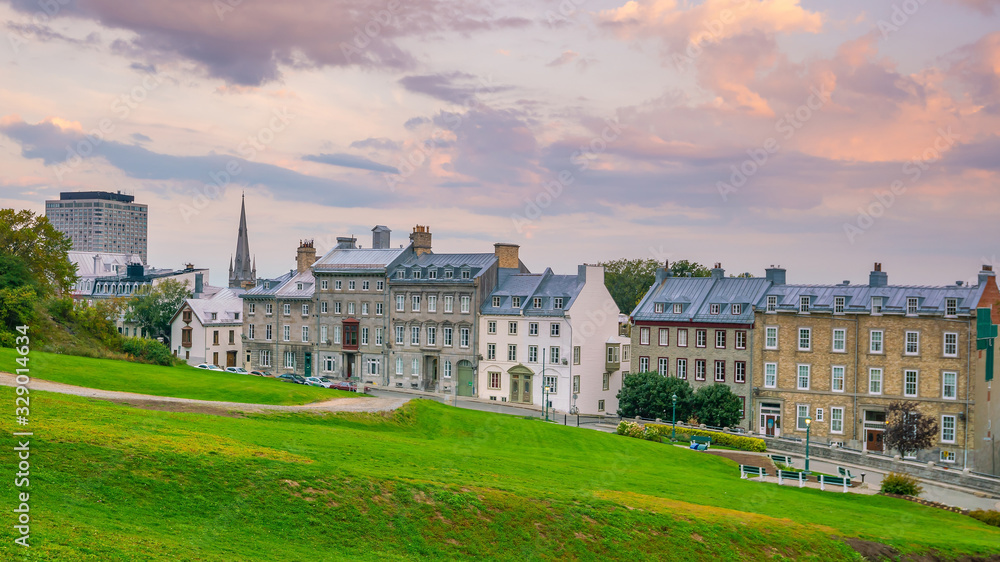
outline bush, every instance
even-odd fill
[[[989,525],[1000,527],[1000,511],[994,510],[971,510],[967,515]]]
[[[890,494],[910,496],[918,496],[922,493],[923,489],[918,480],[914,477],[904,473],[899,473],[891,472],[883,478],[880,491],[883,493]]]
[[[160,365],[168,366],[172,365],[173,361],[170,351],[165,345],[156,340],[133,337],[123,338],[122,345],[122,351],[140,361]]]
[[[678,429],[678,435],[688,439],[695,435],[712,437],[712,443],[736,449],[754,452],[765,452],[766,444],[762,439],[725,433],[686,428]],[[643,425],[630,421],[621,421],[617,427],[616,434],[649,440],[661,441],[665,438],[669,439],[671,432],[671,426],[667,425],[649,424]]]

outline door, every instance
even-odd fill
[[[472,363],[466,360],[462,360],[457,363],[457,384],[456,391],[459,396],[466,396],[470,397],[475,395],[474,390],[473,376],[474,378]]]
[[[879,430],[874,430],[868,429],[866,432],[866,450],[870,452],[883,452],[884,448],[883,441],[883,431]]]
[[[236,367],[237,353],[234,349],[233,351],[227,351],[226,364],[227,367]]]
[[[304,366],[305,376],[308,377],[312,375],[312,353],[306,351],[304,359]]]
[[[353,371],[354,355],[352,354],[345,355],[346,377],[349,381],[354,375]]]
[[[530,404],[531,402],[532,376],[528,375],[521,375],[522,385],[521,402]]]
[[[219,353],[217,352],[213,352],[213,360],[212,364],[215,365],[219,365]]]
[[[762,417],[762,426],[764,429],[765,435],[773,437],[776,436],[776,430],[778,430],[779,416],[775,414],[764,414]]]
[[[511,380],[510,387],[511,385],[510,398],[510,402],[518,402],[520,394],[519,392],[520,388],[520,375],[511,375]]]

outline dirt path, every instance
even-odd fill
[[[164,411],[198,413],[228,416],[238,416],[244,413],[252,413],[269,411],[362,412],[383,412],[397,409],[407,402],[410,398],[339,398],[303,405],[288,406],[200,400],[183,398],[157,396],[125,392],[95,389],[70,385],[33,378],[30,386],[32,390],[39,390],[99,399],[128,404],[139,408]],[[14,374],[0,373],[0,386],[16,386]]]

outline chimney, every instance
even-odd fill
[[[297,263],[297,271],[300,273],[307,271],[313,264],[316,260],[316,250],[314,246],[313,240],[300,240],[300,245],[297,251],[296,259]]]
[[[578,266],[578,279],[585,284],[588,282],[588,269],[594,269],[594,271],[589,274],[589,280],[600,286],[604,286],[604,267],[600,265],[583,264]]]
[[[775,285],[784,285],[786,282],[786,270],[779,266],[772,265],[771,267],[765,269],[765,279]]]
[[[356,243],[357,239],[351,235],[346,237],[336,237],[337,244],[335,249],[357,249]]]
[[[978,284],[980,287],[990,282],[991,279],[995,277],[995,273],[993,269],[992,265],[983,265],[981,270],[978,275]]]
[[[714,267],[711,271],[711,279],[720,279],[724,278],[725,274],[725,270],[721,267],[721,263],[716,263]]]
[[[431,253],[431,242],[432,236],[428,226],[416,225],[409,237],[415,253],[417,257]]]
[[[500,268],[515,269],[519,269],[520,265],[519,258],[519,245],[510,243],[494,243],[495,254],[498,259],[498,265]]]
[[[194,292],[195,298],[200,298],[200,294],[204,292],[204,282],[202,273],[196,273],[195,275]]]
[[[387,227],[383,225],[376,225],[372,230],[372,249],[386,249],[390,248],[390,236],[391,230]]]
[[[662,283],[666,278],[670,276],[670,270],[664,267],[656,268],[655,277],[655,283],[658,284]]]
[[[870,272],[869,287],[884,287],[888,285],[887,277],[887,273],[882,272],[882,263],[875,262],[873,271]]]
[[[126,276],[131,279],[134,279],[143,277],[144,271],[144,267],[140,264],[128,264],[126,267]]]

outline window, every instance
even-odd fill
[[[614,346],[609,346],[606,351],[607,355],[607,363],[619,363],[619,348]],[[574,351],[574,364],[579,364],[579,354],[580,346],[575,346]]]
[[[294,352],[286,351],[284,354],[284,368],[289,369],[295,370],[295,357]]]
[[[449,347],[453,345],[453,327],[443,327],[443,345]]]
[[[535,308],[541,308],[542,306],[542,299],[539,297],[535,297],[534,299],[533,297],[532,307]]]
[[[419,295],[411,295],[411,311],[416,312],[420,312],[421,296]]]
[[[249,303],[248,306],[248,314],[251,315],[255,314],[255,303]],[[190,311],[185,311],[185,317],[184,321],[189,323],[190,319]]]
[[[832,373],[831,390],[835,392],[844,392],[845,376],[845,366],[832,366]]]
[[[271,303],[266,303],[265,306],[265,314],[268,315],[272,315],[273,313],[273,304]]]
[[[362,290],[364,291],[368,291],[370,288],[370,281],[369,281],[365,280],[367,281],[362,281]]]
[[[553,337],[559,337],[560,335],[560,329],[561,327],[559,323],[552,323],[550,326],[550,336]]]
[[[674,314],[681,314],[683,309],[683,305],[679,303],[675,303],[672,308]]]
[[[840,407],[831,407],[830,414],[831,412],[830,427],[831,433],[836,433],[840,434],[843,433],[843,428],[844,408]]]
[[[383,346],[383,328],[377,327],[375,330],[375,346]]]
[[[777,372],[777,363],[765,363],[764,368],[764,386],[768,388],[776,388]]]
[[[714,315],[718,315],[720,312],[721,306],[718,304],[710,304],[710,314]]]
[[[558,381],[556,376],[552,376],[546,375],[543,380],[544,380],[544,386],[549,390],[547,391],[551,394],[557,393],[557,383]]]
[[[536,322],[530,322],[529,325],[529,335],[532,336],[537,336],[538,334],[538,323]]]
[[[268,324],[265,327],[265,338],[268,342],[272,340],[272,325]]]
[[[403,360],[400,356],[396,358],[395,373],[397,375],[402,375],[403,373]]]
[[[436,327],[432,326],[428,326],[427,329],[427,342],[426,342],[428,346],[436,346]]]
[[[883,373],[881,368],[871,368],[869,376],[869,394],[882,394],[882,377]]]
[[[947,443],[954,443],[956,439],[956,416],[952,415],[943,415],[941,423],[941,441]]]
[[[876,296],[871,299],[872,314],[877,315],[882,314],[882,309],[883,297],[879,296]]]
[[[324,325],[320,326],[320,343],[328,343],[328,327],[329,326]]]
[[[517,344],[508,344],[508,349],[507,360],[513,362],[517,361]]]
[[[610,389],[610,384],[611,374],[609,373],[604,373],[602,379],[602,390],[607,391]]]
[[[470,312],[471,298],[467,296],[461,296],[461,313],[466,314]]]
[[[356,289],[356,281],[352,280],[348,281],[348,290],[350,290],[352,291]]]
[[[732,304],[731,307],[731,314],[734,315],[740,315],[742,312],[742,305],[740,304]]]
[[[942,398],[947,399],[951,399],[953,400],[957,398],[957,373],[953,372],[944,372],[942,375]]]
[[[451,269],[445,269],[444,272],[444,278],[447,279],[452,279],[453,277],[453,270]]]
[[[550,359],[552,363],[560,363],[560,346],[550,346]]]
[[[810,304],[810,296],[800,296],[799,311],[801,313],[808,313]]]
[[[680,379],[687,379],[687,373],[686,369],[687,365],[687,359],[677,359],[676,366],[676,377]]]
[[[669,359],[662,357],[658,359],[658,374],[665,377],[669,375]]]
[[[521,304],[521,297],[517,296],[513,296],[511,300],[511,304],[512,308],[520,308]]]
[[[747,331],[739,330],[735,332],[736,340],[736,349],[746,349],[747,343]]]
[[[797,388],[800,390],[807,390],[810,388],[811,366],[807,364],[798,364]]]
[[[436,312],[437,306],[437,295],[428,295],[427,302],[427,308],[428,312]]]
[[[375,302],[375,315],[378,316],[382,316],[383,314],[383,303],[379,302]]]
[[[798,346],[798,350],[803,351],[811,351],[811,328],[800,328],[799,331]]]
[[[650,337],[650,328],[646,327],[641,327],[639,331],[640,341],[640,345],[649,345]]]
[[[839,296],[834,299],[834,314],[840,314],[844,313],[845,305],[845,297]]]
[[[338,315],[342,314],[342,303],[338,301],[334,303],[334,312],[337,316]]]
[[[688,329],[677,329],[677,346],[682,347],[687,347],[688,341]]]
[[[347,305],[347,313],[350,317],[355,315],[355,303],[353,302],[348,302]]]
[[[508,334],[511,335],[517,335],[518,331],[518,322],[514,321],[510,321],[508,324]]]
[[[492,299],[492,306],[495,308],[499,308],[501,305],[501,297],[495,295]]]
[[[495,321],[489,321],[487,325],[487,333],[491,335],[493,335],[497,333],[497,322]]]
[[[945,312],[946,316],[957,316],[957,299],[953,298],[946,298],[945,301]]]
[[[413,268],[411,272],[411,277],[414,279],[420,279],[421,277],[421,270],[416,268]]]
[[[563,304],[564,300],[563,297],[555,297],[553,300],[553,308],[558,310],[563,308]]]
[[[715,330],[715,347],[718,349],[722,349],[726,348],[726,330]]]
[[[501,372],[488,372],[489,380],[489,388],[493,390],[499,390],[501,387]]]
[[[362,316],[365,316],[369,315],[369,304],[368,302],[364,302],[361,306],[362,306],[361,312]]]
[[[361,327],[361,345],[365,345],[365,346],[369,345],[369,337],[370,329],[367,327]]]
[[[822,408],[816,408],[815,419],[816,422],[823,422],[824,420],[824,409]]]
[[[574,375],[573,378],[573,384],[572,389],[573,387],[573,393],[579,393],[580,391],[580,376],[578,375]]]
[[[302,314],[302,316],[308,316],[309,312],[309,305],[307,304],[302,304],[301,308]]]
[[[380,281],[382,280],[376,282],[376,290],[379,291],[383,291],[384,289],[384,281]]]
[[[918,394],[918,371],[914,370],[904,370],[904,396],[911,397],[916,397]]]
[[[715,382],[725,382],[725,364],[726,364],[724,360],[715,360]]]
[[[378,375],[380,371],[380,360],[376,358],[368,358],[367,361],[367,375]]]
[[[639,372],[649,372],[649,357],[643,356],[639,358]]]
[[[798,430],[805,431],[808,426],[805,421],[809,415],[809,405],[797,405],[796,426]]]
[[[290,326],[288,325],[284,325],[283,328],[283,341],[290,341]]]
[[[291,315],[291,304],[287,303],[286,302],[283,306],[283,313],[286,317],[287,316]]]
[[[658,330],[659,344],[661,346],[667,346],[669,338],[669,328],[661,328]]]
[[[573,346],[573,365],[580,365],[581,361],[581,346]]]
[[[309,327],[304,325],[301,329],[302,342],[308,342],[309,340]]]
[[[917,355],[919,352],[919,332],[913,331],[907,331],[905,335],[905,355]]]
[[[340,326],[335,326],[334,329],[334,338],[333,343],[336,344],[340,344],[341,342],[341,331],[342,331]]]
[[[833,329],[833,336],[832,351],[837,352],[846,352],[846,329]]]
[[[696,372],[695,379],[700,381],[704,381],[706,377],[706,360],[702,359],[696,359]]]
[[[466,327],[462,327],[464,328],[460,328],[460,347],[465,348],[469,348],[470,329]]]
[[[461,278],[466,280],[471,279],[471,271],[467,269],[463,269],[461,272]]]
[[[438,270],[435,268],[429,268],[428,271],[428,279],[437,279],[438,277]]]
[[[452,364],[450,360],[444,362],[443,370],[443,374],[444,378],[451,378],[452,374]]]
[[[766,301],[766,313],[775,313],[777,306],[777,295],[768,295]]]
[[[528,362],[533,363],[538,362],[538,346],[534,345],[528,346]]]
[[[411,326],[411,330],[410,345],[413,346],[419,346],[420,340],[420,326]]]
[[[665,309],[665,303],[655,303],[654,306],[654,312],[657,313],[663,313]]]
[[[419,376],[420,372],[420,358],[413,358],[411,362],[411,375],[415,376]]]
[[[702,348],[706,347],[707,343],[707,331],[703,329],[698,329],[700,330],[696,330],[696,347]]]
[[[405,311],[405,295],[399,294],[396,297],[396,311],[401,312]]]
[[[944,335],[944,344],[943,353],[945,357],[957,357],[958,353],[958,346],[957,348],[958,337],[958,333],[950,333],[946,332]]]
[[[395,327],[395,345],[403,345],[405,342],[405,327],[401,325]]]
[[[328,302],[323,300],[320,304],[321,313],[324,314],[328,313]]]
[[[918,311],[918,299],[910,296],[907,300],[907,310],[906,315],[916,315]]]
[[[875,354],[881,354],[883,351],[883,330],[872,330],[870,333],[870,353]]]
[[[778,327],[770,326],[765,328],[765,349],[778,349]]]
[[[342,281],[340,280],[336,280],[335,283],[335,290],[339,291],[340,290],[342,289]]]
[[[734,379],[736,383],[746,383],[746,361],[734,361]]]
[[[248,339],[252,340],[253,338],[254,340],[255,332],[255,325],[251,324],[249,325],[248,326]]]
[[[271,365],[270,359],[271,355],[269,350],[259,350],[259,366],[266,367],[272,366]]]
[[[623,344],[621,347],[621,361],[624,363],[628,363],[630,360],[630,344]]]

